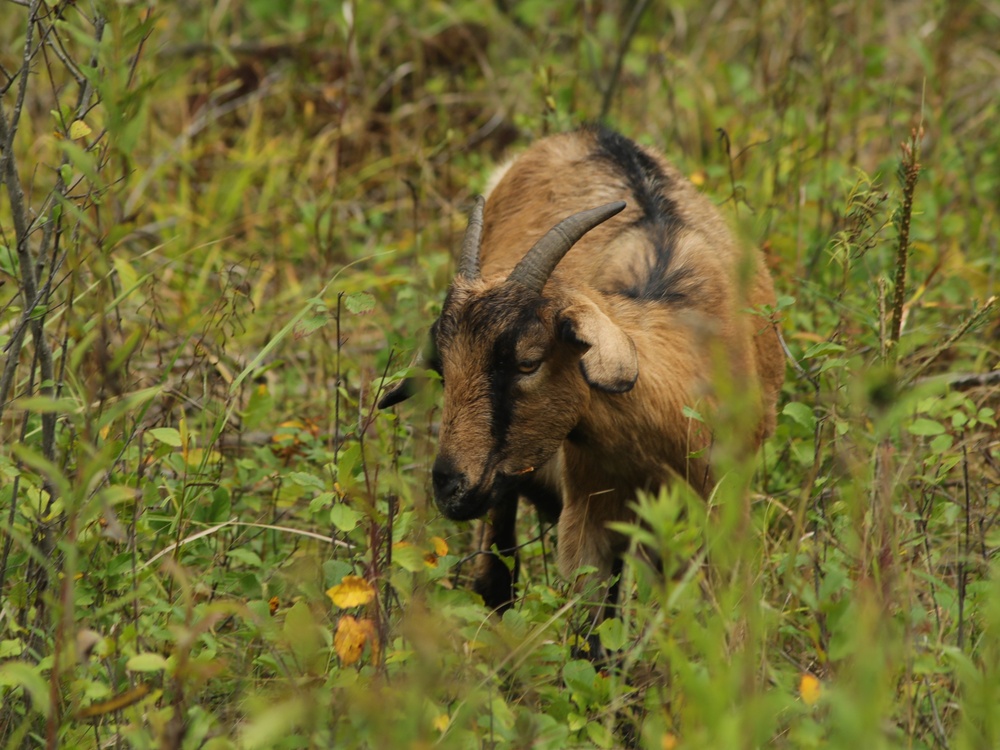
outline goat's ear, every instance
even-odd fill
[[[377,405],[379,409],[389,408],[410,398],[416,391],[421,382],[425,380],[425,376],[409,375],[388,388],[379,400]],[[422,350],[416,356],[408,369],[423,369],[430,368],[440,373],[440,358],[435,344],[436,332],[436,322]]]
[[[610,393],[623,393],[632,389],[638,377],[638,359],[634,341],[592,302],[581,300],[565,308],[560,313],[560,337],[567,342],[584,346],[585,350],[581,357],[580,367],[585,380],[593,387]]]
[[[386,409],[391,407],[406,400],[412,396],[415,390],[415,385],[414,378],[406,377],[386,390],[379,400],[377,405],[379,409]]]

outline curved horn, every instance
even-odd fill
[[[616,201],[599,207],[577,213],[558,223],[537,241],[511,272],[507,280],[516,282],[539,293],[557,265],[568,251],[589,231],[622,211],[627,204],[623,201]]]
[[[479,278],[480,274],[479,255],[481,243],[483,226],[483,214],[485,202],[483,196],[477,196],[469,219],[467,228],[462,242],[457,275],[471,280]]]

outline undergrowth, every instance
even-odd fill
[[[0,28],[0,614],[0,737],[5,747],[646,747],[1000,748],[1000,525],[996,288],[1000,161],[1000,16],[988,2],[650,2],[338,3],[322,1],[153,4],[8,1]],[[751,466],[733,465],[707,505],[678,488],[640,500],[635,538],[663,550],[668,575],[654,575],[639,559],[625,567],[621,610],[597,631],[611,664],[580,659],[586,604],[552,569],[553,529],[524,513],[520,600],[498,619],[468,589],[472,530],[439,517],[428,492],[440,393],[432,383],[396,411],[373,406],[389,379],[405,371],[438,309],[467,207],[496,163],[535,137],[603,118],[630,137],[659,147],[723,208],[746,241],[764,247],[780,296],[774,311],[789,352],[777,432]]]

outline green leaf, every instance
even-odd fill
[[[262,566],[262,560],[254,551],[244,547],[234,547],[227,552],[228,556],[243,563],[252,567],[258,568]]]
[[[910,433],[917,436],[930,436],[939,435],[945,432],[945,427],[939,422],[925,418],[918,418],[906,428]]]
[[[626,640],[626,635],[623,622],[617,618],[610,618],[605,620],[598,626],[597,631],[602,646],[605,650],[612,651],[619,651],[624,647]]]
[[[359,442],[353,442],[346,447],[340,454],[338,460],[336,473],[337,481],[343,490],[350,490],[354,483],[354,473],[361,458],[361,447]]]
[[[308,712],[315,710],[315,706],[309,703],[305,697],[297,697],[280,702],[265,705],[251,715],[243,725],[237,746],[246,750],[277,747],[282,740],[287,740]]]
[[[586,732],[589,738],[597,747],[604,748],[610,748],[614,746],[614,740],[613,736],[606,726],[596,722],[589,722],[586,726]]]
[[[249,430],[258,428],[271,413],[274,407],[274,399],[268,387],[262,383],[253,388],[246,408],[243,413],[243,423],[245,428]]]
[[[324,645],[323,632],[312,611],[306,602],[300,600],[291,607],[286,614],[282,632],[300,664],[310,667],[317,667],[322,659],[322,649]]]
[[[0,640],[0,659],[7,659],[18,656],[24,651],[24,645],[22,641],[18,639],[9,639],[7,640]]]
[[[333,505],[338,499],[338,495],[331,491],[326,491],[317,495],[310,501],[309,510],[312,513],[316,513],[323,509]]]
[[[295,485],[308,489],[314,489],[323,492],[326,490],[326,485],[323,479],[312,474],[304,472],[290,472],[289,477]]]
[[[174,428],[154,428],[147,431],[151,436],[158,441],[174,447],[181,447],[182,443],[181,437],[179,431]]]
[[[128,291],[134,290],[140,284],[140,278],[134,267],[126,258],[119,256],[112,257],[112,262],[120,280],[122,289]]]
[[[326,309],[322,307],[317,307],[311,314],[304,317],[297,323],[293,334],[295,339],[300,339],[305,337],[326,325],[329,321],[330,317]]]
[[[224,487],[218,487],[213,493],[213,501],[208,511],[206,520],[211,523],[217,523],[225,521],[229,519],[231,508],[231,498],[228,490]]]
[[[946,452],[953,446],[954,440],[952,435],[945,433],[946,434],[937,435],[931,440],[930,447],[931,454],[938,456]]]
[[[393,565],[400,567],[409,572],[418,572],[426,569],[425,554],[423,550],[411,544],[403,542],[393,546],[392,555],[392,561]]]
[[[704,417],[700,412],[689,406],[685,405],[682,408],[682,412],[684,416],[695,421],[704,422]]]
[[[59,142],[59,146],[66,155],[70,163],[80,171],[89,181],[95,185],[103,184],[99,176],[96,156],[91,152],[81,147],[72,141],[64,140]]]
[[[349,507],[346,503],[338,502],[333,505],[330,510],[330,522],[340,531],[346,533],[352,531],[357,525],[363,515],[362,513]]]
[[[567,687],[585,700],[589,700],[595,693],[596,670],[591,662],[579,659],[568,662],[563,669],[563,679]]]
[[[369,292],[356,292],[344,296],[343,301],[344,307],[350,312],[354,314],[366,314],[372,311],[375,306],[375,298]]]
[[[781,413],[789,417],[795,422],[804,427],[810,431],[814,430],[816,425],[816,418],[812,408],[801,402],[788,402]]]
[[[166,670],[167,665],[167,659],[160,654],[154,653],[142,653],[132,657],[126,663],[126,669],[130,671],[141,672],[154,672]]]
[[[73,399],[69,398],[53,398],[46,396],[35,396],[17,400],[14,404],[15,407],[21,410],[34,413],[56,413],[69,414],[78,411],[80,407],[80,403]]]
[[[810,347],[803,355],[805,359],[821,357],[830,354],[843,352],[846,350],[844,346],[831,342],[818,342]]]
[[[45,716],[49,715],[51,706],[49,698],[48,684],[39,672],[39,668],[23,661],[13,660],[0,665],[0,686],[24,688],[30,696],[32,706]]]

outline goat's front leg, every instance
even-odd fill
[[[624,503],[616,503],[611,492],[603,497],[596,495],[577,502],[567,502],[559,519],[559,546],[558,555],[560,571],[568,580],[574,580],[576,571],[583,567],[594,567],[596,571],[574,581],[575,592],[589,594],[586,621],[581,633],[590,648],[585,654],[578,647],[577,653],[594,661],[601,661],[606,657],[595,630],[603,620],[615,616],[619,592],[619,580],[623,569],[621,556],[625,550],[626,540],[621,534],[610,530],[606,525],[610,522],[630,519],[631,514],[624,509]]]
[[[490,609],[502,613],[512,605],[515,597],[514,586],[517,580],[519,569],[516,535],[516,522],[519,498],[516,493],[502,499],[478,524],[479,553],[476,558],[473,585],[473,590],[480,595]],[[514,559],[511,568],[501,556]]]

